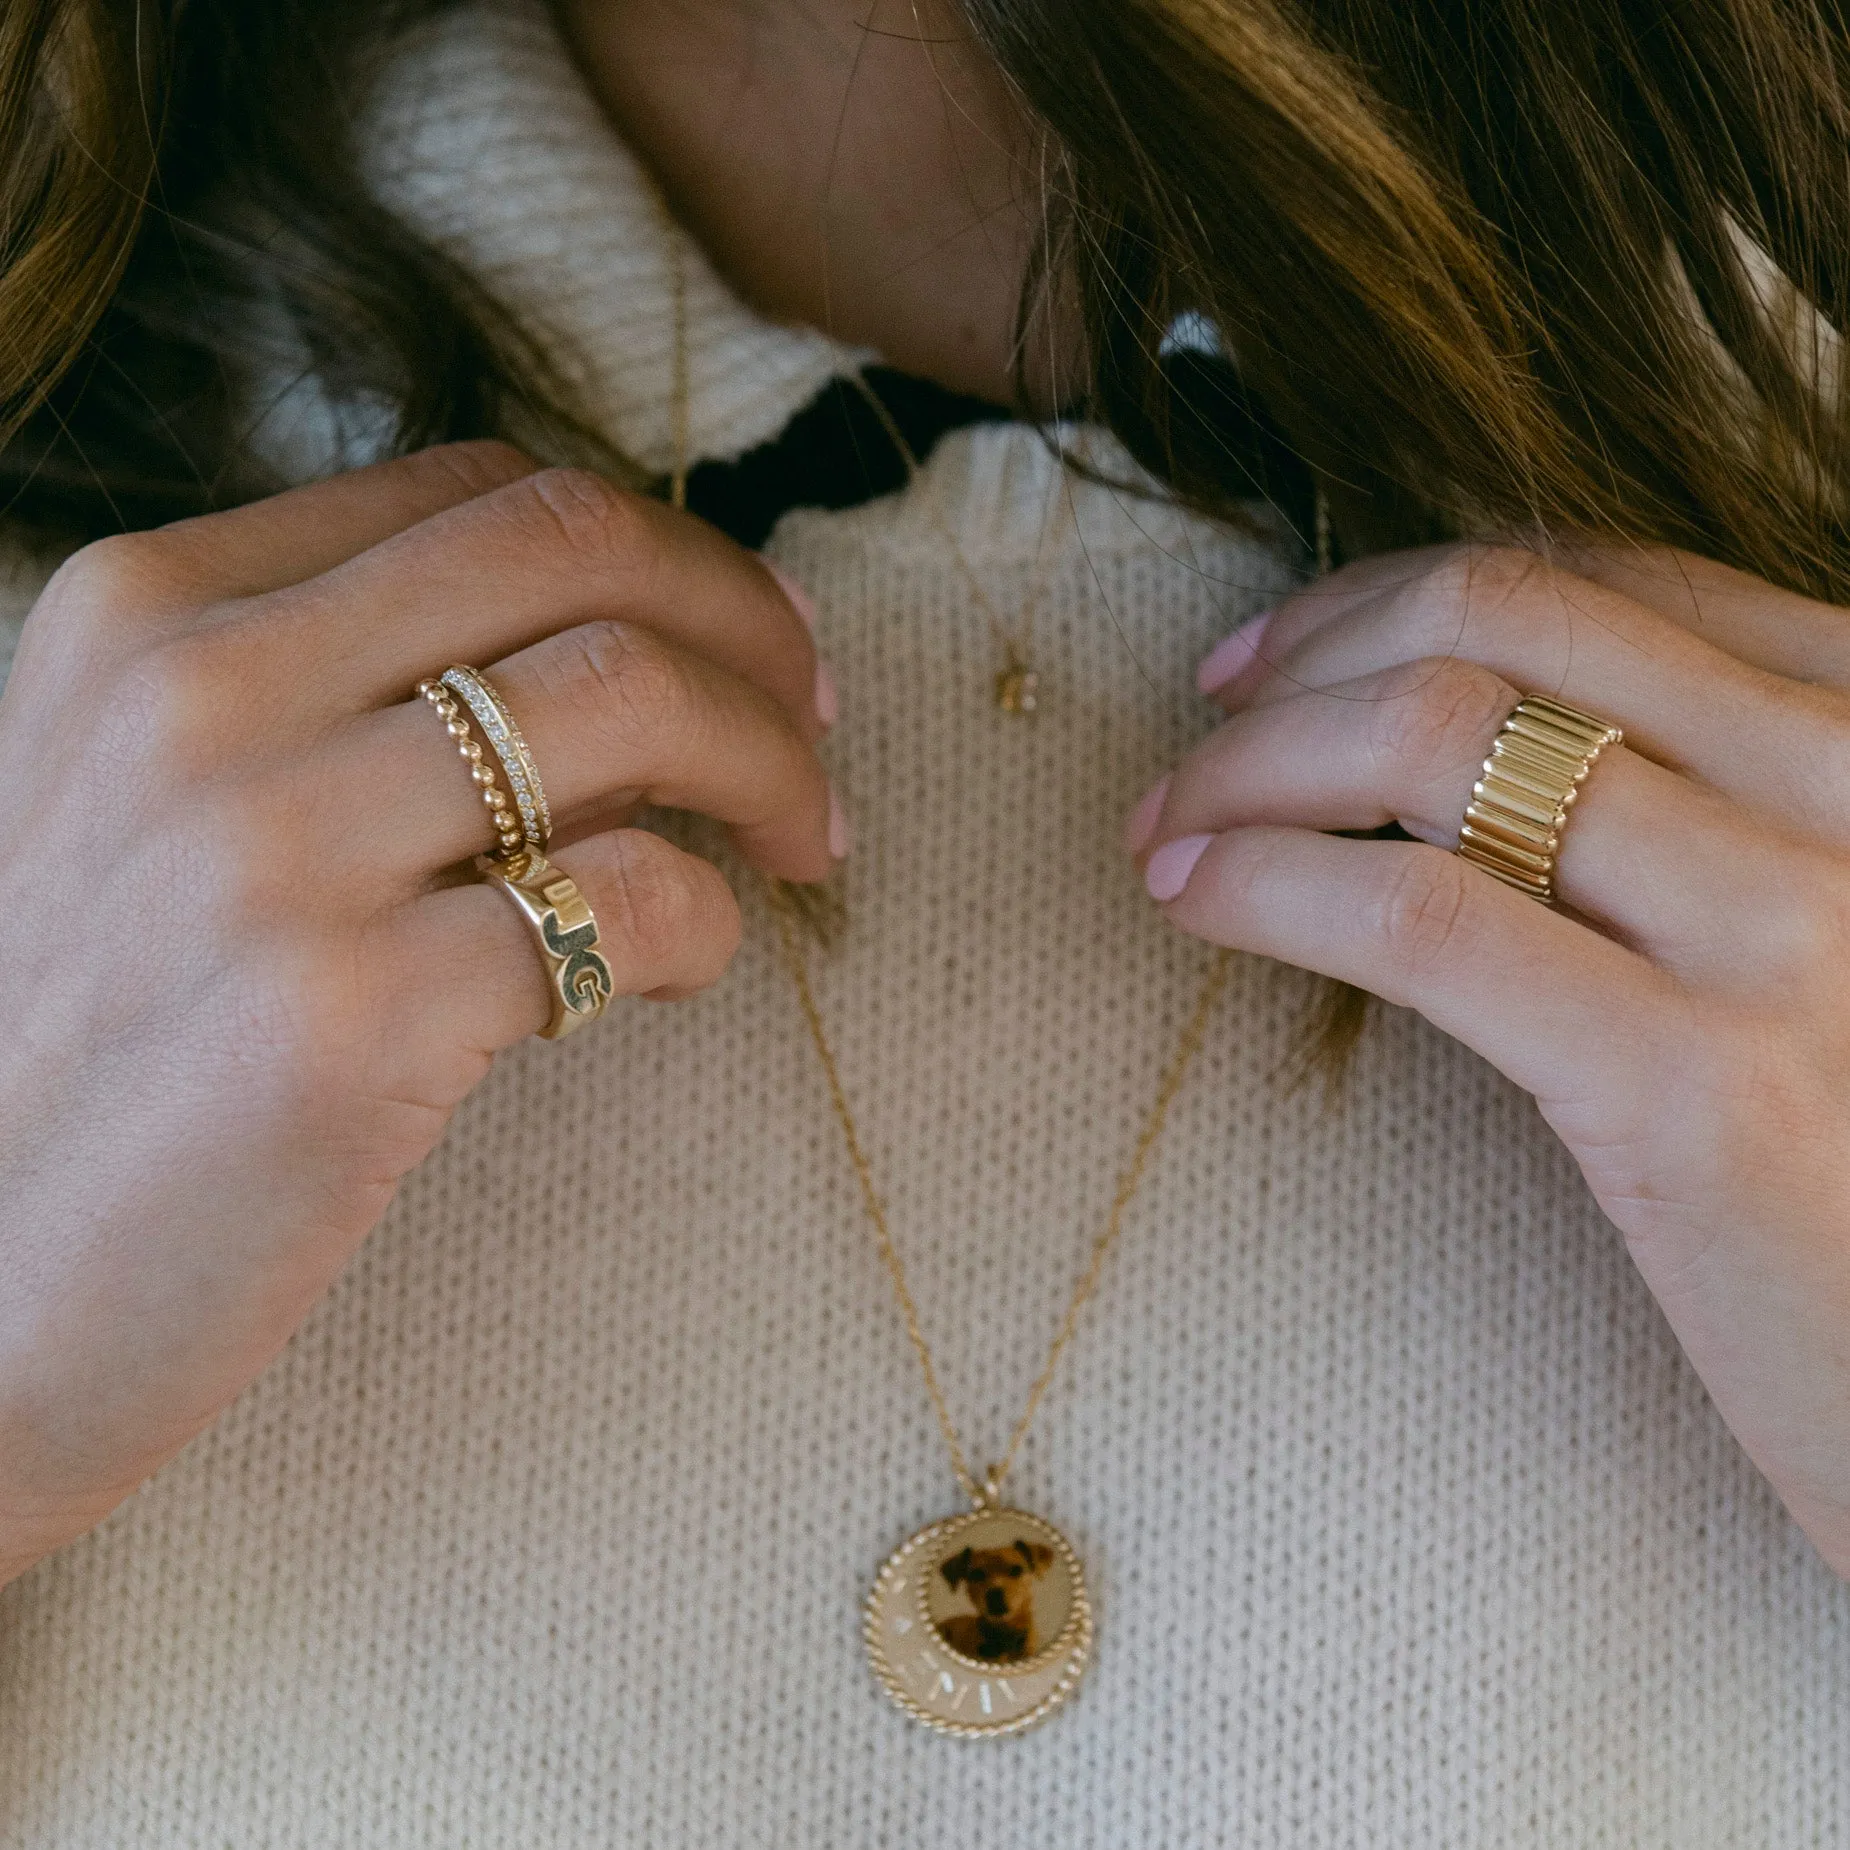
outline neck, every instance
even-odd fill
[[[813,324],[848,344],[872,347],[894,366],[997,403],[1016,402],[1018,308],[1040,217],[1037,134],[951,0],[555,0],[566,37],[604,110],[657,177],[678,216],[748,302],[772,319]],[[1030,380],[1050,377],[1049,342],[1030,339],[1021,372]],[[1030,390],[1031,401],[1053,402],[1061,393]]]

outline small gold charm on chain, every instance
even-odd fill
[[[1039,706],[1039,676],[1029,662],[1035,607],[1045,587],[1045,574],[1039,575],[1023,606],[1015,630],[1005,627],[986,589],[964,553],[934,489],[925,494],[926,508],[966,579],[974,600],[986,616],[1003,655],[1003,665],[992,682],[997,709],[1010,715],[1033,715]],[[909,478],[916,487],[925,479],[922,465],[892,413],[862,373],[850,373],[849,382],[861,393],[906,465]],[[1042,538],[1045,542],[1049,509],[1042,512]],[[1057,487],[1062,478],[1056,474],[1052,486]]]
[[[1004,666],[995,678],[995,702],[1000,710],[1008,714],[1031,715],[1036,711],[1038,703],[1038,673],[1011,647]]]

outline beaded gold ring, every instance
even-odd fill
[[[551,814],[532,755],[509,709],[486,677],[465,665],[451,665],[438,679],[419,682],[417,691],[435,708],[471,769],[471,775],[493,817],[502,858],[517,853],[542,854],[551,840]],[[458,704],[459,699],[468,710],[499,767],[504,791]]]
[[[483,747],[472,735],[472,728],[449,689],[439,682],[428,679],[419,683],[416,691],[432,706],[470,769],[470,774],[490,815],[498,837],[498,853],[504,858],[524,852],[527,844],[522,821],[507,792],[500,787]]]

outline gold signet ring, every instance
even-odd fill
[[[484,857],[480,864],[485,879],[503,890],[517,907],[532,932],[546,970],[552,1005],[551,1020],[538,1031],[542,1038],[558,1040],[601,1015],[613,991],[612,971],[600,952],[598,928],[593,913],[570,877],[537,854],[501,860]]]
[[[1527,695],[1505,721],[1474,789],[1461,826],[1458,855],[1548,906],[1556,902],[1555,870],[1566,817],[1595,761],[1606,748],[1623,742],[1622,730],[1601,719],[1539,695]]]

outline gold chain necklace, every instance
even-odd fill
[[[923,467],[891,411],[858,368],[848,377],[869,405],[904,462],[911,485],[920,491],[930,516],[958,565],[974,600],[986,616],[1002,662],[993,683],[995,705],[1006,714],[1032,715],[1039,705],[1039,675],[1032,662],[1034,621],[1045,578],[1038,574],[1015,627],[1006,626],[958,541],[934,485],[925,482]],[[1048,515],[1043,509],[1037,554],[1046,547]],[[1056,488],[1062,483],[1062,474],[1058,471],[1049,479]]]
[[[960,1487],[978,1508],[994,1505],[1085,1305],[1092,1297],[1176,1097],[1204,1037],[1207,1021],[1226,983],[1231,954],[1222,952],[1213,959],[1127,1164],[1120,1177],[1105,1222],[1002,1455],[979,1482],[970,1469],[946,1401],[907,1280],[814,993],[800,936],[802,909],[785,883],[771,883],[769,889],[782,953],[797,992],[879,1249],[887,1268]]]
[[[1002,1503],[1002,1489],[1086,1306],[1092,1298],[1231,971],[1231,952],[1215,953],[1115,1189],[1108,1212],[1001,1457],[977,1480],[957,1431],[812,984],[801,934],[818,919],[818,890],[767,879],[766,886],[781,951],[815,1050],[866,1212],[958,1483],[973,1507],[930,1524],[901,1545],[882,1566],[864,1604],[863,1632],[870,1663],[882,1687],[904,1713],[939,1732],[968,1737],[1013,1735],[1044,1721],[1066,1701],[1089,1664],[1094,1621],[1080,1560],[1066,1538],[1044,1518]],[[685,270],[679,231],[671,227],[674,337],[671,500],[686,505],[690,392]],[[1008,669],[997,680],[997,701],[1007,712],[1033,711],[1034,679],[1022,656],[1013,665],[1028,676],[1025,705],[1009,703]],[[994,624],[994,611],[941,517],[950,546]],[[917,480],[919,467],[876,395],[868,392]]]
[[[907,1715],[939,1732],[969,1737],[1016,1734],[1050,1717],[1075,1689],[1090,1659],[1094,1619],[1079,1558],[1064,1536],[1040,1516],[1002,1503],[1002,1487],[1103,1271],[1229,975],[1232,953],[1216,952],[1117,1186],[1106,1218],[1001,1457],[977,1481],[957,1431],[812,986],[802,942],[803,906],[787,886],[770,884],[778,941],[820,1064],[867,1215],[957,1479],[973,1508],[928,1525],[902,1544],[882,1566],[864,1605],[863,1632],[869,1659],[882,1688]]]

